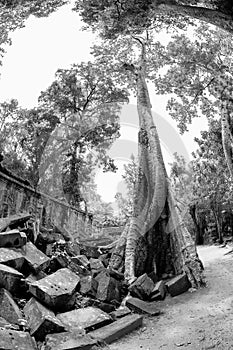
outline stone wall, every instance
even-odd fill
[[[0,170],[0,218],[6,217],[18,213],[28,212],[32,214],[33,218],[40,220],[41,224],[44,225],[49,224],[57,227],[70,233],[71,237],[83,241],[92,234],[92,215],[78,210],[74,207],[68,205],[43,193],[38,192],[29,186],[28,182],[19,178],[11,173],[5,168],[1,167]]]

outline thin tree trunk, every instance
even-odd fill
[[[130,284],[134,281],[136,277],[147,271],[148,272],[155,270],[159,276],[168,269],[177,274],[186,272],[189,279],[193,287],[197,287],[203,284],[204,280],[202,272],[203,266],[197,255],[195,245],[189,233],[185,227],[174,204],[165,167],[161,150],[159,137],[152,118],[151,105],[145,77],[145,45],[142,44],[141,66],[137,74],[137,104],[140,128],[139,135],[139,175],[135,190],[133,214],[129,224],[114,251],[112,258],[110,262],[110,266],[114,266],[114,258],[117,256],[124,260],[125,274],[125,278]],[[122,244],[125,239],[125,251],[123,256],[119,252],[123,253]]]
[[[221,123],[222,143],[225,157],[230,174],[232,181],[233,179],[233,169],[232,150],[232,136],[229,123],[228,120],[228,108],[227,101],[224,101],[223,106],[222,104]]]

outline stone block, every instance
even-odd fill
[[[27,242],[27,244],[22,248],[20,250],[30,268],[36,273],[40,271],[45,269],[49,264],[50,260],[45,254],[38,249],[37,248],[32,242]]]
[[[139,315],[132,314],[127,316],[126,316],[112,323],[101,328],[91,332],[90,335],[94,338],[98,339],[101,342],[109,344],[115,341],[129,333],[142,326],[143,321],[143,317]]]
[[[126,306],[121,307],[123,306],[120,307],[116,310],[110,313],[111,317],[113,317],[113,319],[116,319],[121,318],[130,314],[131,314],[131,310]]]
[[[0,248],[0,264],[4,264],[13,268],[19,271],[21,271],[25,260],[20,251],[21,250],[16,249],[4,248]]]
[[[96,279],[98,283],[98,287],[96,297],[98,299],[105,302],[110,302],[115,299],[116,300],[120,300],[119,283],[116,279],[112,278],[107,271],[102,271],[94,278]]]
[[[0,349],[3,350],[17,350],[15,349],[22,350],[36,350],[37,348],[36,344],[34,340],[30,335],[29,333],[20,331],[16,331],[11,329],[1,329],[0,327]]]
[[[190,283],[186,274],[187,273],[183,273],[183,274],[177,276],[171,279],[170,281],[166,282],[166,286],[169,294],[173,297],[180,294],[185,292],[191,287],[191,283]]]
[[[160,280],[162,281],[160,281],[156,283],[154,288],[150,296],[150,300],[163,300],[165,298],[166,294],[166,287],[164,281]]]
[[[111,268],[108,268],[109,273],[111,277],[115,278],[116,280],[123,281],[124,279],[124,274],[118,271]]]
[[[95,279],[91,276],[84,276],[86,277],[81,277],[80,284],[80,293],[84,295],[89,295],[87,296],[95,297],[97,292],[98,284],[97,280]]]
[[[18,306],[13,299],[11,295],[6,289],[2,288],[0,290],[0,316],[2,317],[9,322],[13,324],[17,324],[18,323],[18,319],[20,319],[23,317],[21,312]]]
[[[35,298],[31,298],[25,306],[23,310],[26,317],[28,321],[28,325],[30,329],[30,334],[37,340],[43,340],[47,334],[53,333],[57,333],[66,331],[65,327],[62,323],[55,315],[53,312],[38,302]]]
[[[80,335],[79,333],[75,332],[66,332],[62,333],[47,335],[46,338],[46,342],[45,349],[48,350],[88,350],[92,349],[99,344],[97,340],[93,338],[88,335]]]
[[[9,329],[9,328],[11,325],[11,323],[7,321],[7,320],[0,316],[0,326],[1,328],[5,328],[5,327]]]
[[[72,261],[77,264],[80,265],[81,265],[86,268],[88,269],[90,267],[90,263],[88,259],[85,255],[79,255],[72,257]]]
[[[126,306],[130,308],[130,310],[131,310],[138,313],[147,314],[151,316],[157,316],[161,313],[160,310],[158,310],[156,303],[143,301],[137,298],[130,297],[130,298],[126,300]]]
[[[130,285],[128,289],[129,290],[131,295],[138,298],[143,300],[145,299],[149,299],[149,297],[155,286],[154,283],[151,278],[150,279],[146,273],[137,278],[137,280]]]
[[[5,218],[1,218],[0,221],[0,232],[4,232],[7,227],[11,227],[15,225],[17,226],[18,225],[22,224],[27,221],[31,218],[31,214],[25,213],[19,213],[21,214],[16,214],[9,216]]]
[[[97,307],[103,311],[107,313],[110,313],[114,311],[115,310],[115,306],[109,303],[102,302],[98,300],[95,300],[92,305],[92,306],[96,306]]]
[[[56,311],[63,311],[70,310],[74,306],[75,302],[75,293],[77,289],[80,280],[79,276],[74,273],[68,269],[64,268],[57,271],[56,272],[29,285],[29,289],[30,293],[50,308]]]
[[[94,276],[103,270],[105,270],[105,268],[103,264],[99,259],[92,258],[88,261],[90,262],[90,266],[93,276]]]
[[[27,241],[27,237],[25,233],[18,230],[10,230],[12,231],[1,232],[0,235],[0,247],[9,247],[7,248],[13,247],[17,248],[21,247],[25,245]]]
[[[19,290],[22,284],[22,281],[20,280],[24,279],[24,278],[23,274],[22,274],[16,270],[8,266],[1,264],[0,265],[0,288],[4,288],[9,291],[12,292],[17,292],[17,290]]]
[[[112,322],[112,318],[108,314],[101,310],[95,307],[90,306],[85,308],[80,309],[76,309],[71,311],[59,314],[57,314],[57,318],[67,327],[69,331],[74,331],[77,329],[83,329],[87,332],[94,329],[101,327],[111,322]]]

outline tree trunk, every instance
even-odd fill
[[[203,244],[203,230],[201,226],[203,226],[198,222],[197,215],[197,208],[195,204],[189,206],[189,212],[192,218],[194,224],[195,230],[195,241],[196,245],[200,245]]]
[[[174,203],[171,192],[161,150],[159,137],[152,118],[151,105],[145,77],[145,45],[142,43],[142,51],[140,68],[137,73],[137,104],[140,128],[139,135],[139,171],[138,180],[135,187],[135,191],[133,213],[132,217],[113,253],[110,262],[110,266],[116,269],[124,265],[125,277],[129,284],[133,282],[137,276],[139,276],[145,272],[150,272],[155,271],[159,277],[164,273],[171,272],[175,274],[186,273],[193,287],[198,287],[204,283],[203,270],[203,266],[197,255],[196,248],[191,236],[184,225]]]
[[[226,99],[222,104],[221,123],[221,124],[222,143],[225,157],[230,174],[232,181],[233,179],[233,169],[232,150],[232,143],[233,137],[231,133],[230,127],[228,119],[229,109],[228,102]]]

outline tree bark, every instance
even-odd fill
[[[132,217],[113,253],[110,262],[110,266],[114,268],[119,268],[123,263],[125,271],[125,278],[129,284],[133,282],[135,278],[146,272],[156,271],[157,275],[161,277],[164,272],[171,272],[175,274],[186,273],[191,283],[192,287],[198,287],[204,284],[203,270],[203,266],[197,255],[196,248],[191,236],[184,225],[181,217],[180,217],[173,200],[165,167],[161,150],[160,142],[156,127],[154,124],[151,109],[151,105],[145,77],[145,64],[146,56],[144,43],[142,46],[141,63],[137,73],[137,105],[140,129],[139,134],[139,174],[135,189],[133,212]]]

